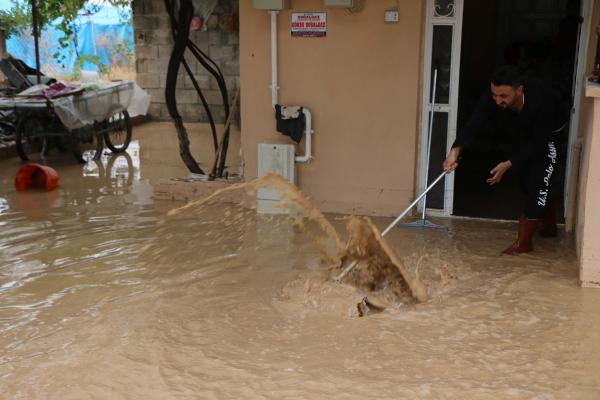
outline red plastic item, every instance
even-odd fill
[[[191,22],[190,26],[192,30],[199,30],[202,28],[203,24],[203,20],[197,17],[193,17],[191,21]]]
[[[15,176],[14,183],[15,181],[15,187],[17,191],[23,191],[31,189],[41,189],[47,191],[53,190],[58,187],[59,176],[56,170],[48,166],[34,163],[30,163],[25,165],[18,170]]]

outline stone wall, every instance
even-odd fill
[[[153,99],[148,113],[155,120],[170,120],[164,97],[167,69],[173,43],[168,16],[166,12],[163,0],[133,0],[133,19],[135,42],[136,66],[136,82],[149,92]],[[203,29],[189,32],[191,40],[218,65],[225,77],[230,99],[239,85],[239,36],[237,30],[237,0],[219,0],[212,16],[203,22]],[[178,111],[186,122],[207,122],[207,116],[194,87],[182,65],[177,83]],[[186,58],[217,122],[224,122],[224,113],[221,97],[216,80],[196,60],[188,51]]]

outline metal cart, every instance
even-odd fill
[[[0,97],[0,110],[11,110],[17,115],[15,128],[16,148],[21,160],[28,161],[37,155],[44,158],[53,144],[62,151],[70,149],[79,163],[83,163],[100,158],[105,144],[113,152],[118,153],[126,151],[132,136],[132,129],[129,114],[127,110],[133,92],[134,84],[130,81],[121,81],[98,89],[74,92],[48,99],[39,96],[33,97],[24,96]]]

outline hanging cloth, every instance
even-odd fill
[[[275,105],[276,129],[279,132],[291,138],[296,144],[300,143],[306,124],[302,106],[287,106]]]

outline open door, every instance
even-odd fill
[[[551,82],[562,93],[565,100],[574,105],[568,142],[562,144],[563,157],[556,188],[557,197],[567,198],[572,155],[577,129],[579,101],[582,85],[583,61],[577,50],[589,36],[589,26],[581,25],[582,10],[591,9],[591,0],[559,0],[548,2],[533,0],[467,0],[445,1],[429,0],[427,6],[427,23],[425,49],[424,92],[421,139],[420,190],[425,187],[427,165],[429,180],[439,174],[441,164],[456,136],[456,132],[466,123],[476,101],[489,84],[489,79],[497,66],[509,63],[516,64],[529,73]],[[508,172],[500,185],[490,186],[485,183],[491,168],[508,157],[510,146],[509,137],[496,130],[492,121],[469,156],[464,158],[456,173],[447,177],[445,187],[440,187],[428,198],[428,210],[438,214],[501,219],[516,219],[522,211],[523,199],[516,178]],[[431,108],[431,72],[437,68],[438,73],[429,163],[426,156],[429,115]]]

